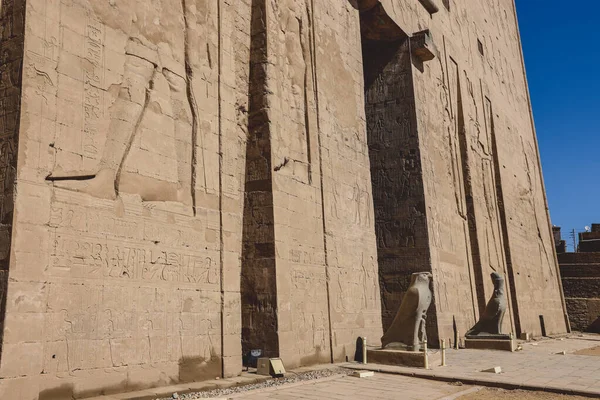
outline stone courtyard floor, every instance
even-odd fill
[[[560,393],[584,395],[592,397],[600,397],[600,358],[597,349],[600,344],[600,335],[573,335],[565,338],[539,340],[521,344],[523,350],[512,353],[500,351],[472,350],[447,350],[447,367],[432,365],[430,370],[415,368],[395,367],[369,364],[365,366],[352,363],[342,365],[356,369],[378,371],[375,376],[368,378],[357,378],[346,376],[328,379],[322,382],[311,382],[288,388],[284,386],[262,391],[251,392],[225,397],[251,400],[266,399],[296,400],[315,399],[347,400],[352,399],[458,399],[464,400],[479,399],[493,400],[498,399],[514,400],[519,399],[527,400],[542,399],[554,400],[563,399],[576,400],[576,396],[566,396]],[[528,390],[516,390],[482,389],[481,385],[503,387],[512,389],[523,388]],[[480,371],[498,366],[502,367],[502,373],[496,374]],[[457,386],[455,382],[463,382],[463,386]]]
[[[267,400],[290,400],[323,399],[339,400],[362,399],[392,400],[445,399],[455,399],[457,394],[472,389],[464,386],[451,385],[447,383],[408,377],[388,374],[377,373],[373,376],[366,378],[356,378],[349,376],[341,376],[296,386],[289,388],[285,386],[270,390],[263,390],[225,397],[222,399]]]
[[[513,353],[500,351],[472,350],[447,350],[447,367],[432,365],[430,370],[410,368],[367,365],[360,368],[419,377],[449,381],[458,380],[464,383],[481,384],[491,386],[519,387],[529,389],[581,394],[600,397],[600,357],[596,355],[584,355],[580,354],[598,354],[596,349],[600,344],[600,335],[575,335],[563,338],[543,340],[520,344],[524,349]],[[502,368],[502,373],[496,374],[480,371],[498,366]],[[355,368],[360,367],[355,364],[348,367]]]
[[[356,399],[416,399],[473,400],[477,399],[494,400],[573,400],[585,398],[574,395],[600,398],[600,335],[573,335],[563,338],[547,339],[520,344],[523,349],[514,353],[499,351],[475,350],[447,350],[447,366],[431,365],[431,369],[399,367],[370,364],[364,365],[352,363],[305,368],[289,373],[290,377],[298,377],[303,374],[315,374],[302,379],[288,379],[294,383],[279,384],[275,381],[247,374],[237,378],[218,381],[217,390],[211,392],[187,393],[190,387],[200,390],[200,384],[181,385],[145,391],[139,398],[133,392],[127,395],[102,397],[97,399],[159,399],[178,398],[183,400],[205,398],[259,400],[294,400],[317,399],[347,400]],[[352,369],[376,371],[374,376],[365,378],[348,376]],[[498,366],[502,368],[502,373],[498,374],[480,371]],[[227,389],[231,385],[250,384],[254,385]],[[214,386],[215,381],[201,384]],[[151,392],[155,394],[151,397],[146,397]],[[174,392],[180,393],[173,397]]]
[[[347,376],[321,382],[311,383],[296,387],[262,391],[258,390],[253,393],[242,394],[221,398],[224,399],[265,400],[299,400],[316,399],[349,400],[357,399],[400,400],[512,400],[587,400],[589,397],[558,394],[539,391],[511,390],[462,385],[402,376],[385,374],[378,374],[369,378],[358,379]]]

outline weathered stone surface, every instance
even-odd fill
[[[410,351],[394,349],[373,349],[368,350],[367,357],[369,364],[376,364],[406,366],[423,368],[425,364],[425,353],[421,351]],[[435,352],[429,352],[427,356],[430,365],[439,365],[441,361],[441,352],[437,351]]]
[[[600,333],[600,298],[571,298],[567,297],[566,301],[571,327],[574,330],[585,332],[589,332]]]
[[[566,278],[562,279],[565,296],[568,298],[598,298],[600,295],[600,277],[595,278],[591,277],[583,277],[579,278]]]
[[[512,352],[516,350],[516,344],[514,340],[510,339],[481,339],[465,338],[465,349],[492,350],[499,350],[508,351]]]
[[[592,224],[592,232],[580,233],[578,252],[557,254],[562,278],[562,283],[571,329],[579,331],[600,333],[600,254],[595,247],[595,238],[600,230],[600,224]],[[564,242],[560,236],[560,228],[556,227],[558,243]]]
[[[21,376],[33,377],[40,398],[68,398],[239,374],[241,368],[240,271],[245,145],[247,130],[250,5],[245,1],[230,3],[201,0],[113,1],[59,0],[2,0],[2,46],[15,48],[15,73],[22,67],[22,78],[2,72],[2,85],[12,82],[17,99],[9,101],[16,116],[2,118],[2,137],[14,150],[3,171],[4,204],[3,215],[13,231],[1,242],[5,250],[12,235],[10,251],[1,252],[6,262],[1,277],[8,271],[5,309],[0,372],[0,387]],[[19,121],[18,127],[5,125],[7,120]],[[12,94],[3,85],[2,94]],[[14,212],[8,201],[14,199]]]
[[[237,0],[0,0],[1,65],[0,70],[0,293],[1,317],[0,392],[25,399],[78,397],[240,374],[243,351],[259,347],[267,357],[280,356],[287,367],[351,358],[358,335],[375,341],[389,328],[414,272],[431,271],[435,283],[433,306],[426,324],[430,344],[473,326],[494,288],[483,278],[495,270],[507,277],[508,313],[503,331],[542,333],[538,316],[543,315],[548,333],[565,332],[566,326],[514,9],[513,1],[448,2],[408,0]]]

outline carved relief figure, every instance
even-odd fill
[[[478,322],[467,332],[466,337],[468,338],[486,335],[501,335],[501,329],[503,320],[507,307],[507,300],[505,290],[505,282],[503,276],[495,272],[490,275],[494,285],[494,292]]]
[[[1,132],[3,137],[0,141],[0,217],[0,221],[4,223],[7,217],[12,211],[12,199],[7,195],[11,194],[12,189],[11,184],[14,180],[14,158],[15,154],[14,149],[15,145],[13,141],[9,139],[4,139],[4,135],[8,137],[9,133]]]
[[[421,350],[421,345],[426,338],[426,320],[427,312],[432,300],[431,282],[432,276],[429,272],[412,273],[411,284],[404,296],[400,307],[390,327],[381,339],[384,348],[392,344],[398,344],[406,346],[408,350],[417,351]]]
[[[99,198],[115,199],[121,189],[125,192],[141,194],[143,200],[164,201],[178,201],[192,206],[193,191],[192,178],[194,173],[193,154],[197,131],[197,111],[190,80],[191,74],[189,47],[195,40],[190,34],[187,21],[193,18],[190,14],[193,7],[186,7],[186,0],[153,0],[151,5],[119,0],[111,2],[110,7],[102,2],[90,2],[94,12],[113,28],[126,32],[129,36],[125,49],[124,70],[115,101],[109,109],[109,122],[106,140],[97,166],[73,171],[66,171],[58,164],[47,178],[54,181],[56,186],[86,193]],[[175,147],[177,185],[149,185],[138,173],[125,171],[124,166],[144,119],[150,115],[160,126],[154,126],[153,134],[163,136],[156,141]],[[96,117],[102,117],[102,107],[84,109],[86,113],[94,113]],[[94,77],[87,73],[84,80],[92,82]],[[88,62],[101,63],[103,59],[91,60],[87,56]],[[103,73],[103,65],[98,65],[99,74]],[[98,41],[98,51],[102,51],[102,44]],[[150,167],[157,161],[147,160]],[[157,153],[146,152],[151,157]]]
[[[478,124],[477,128],[479,132],[478,146],[476,146],[475,151],[481,158],[483,187],[485,199],[485,221],[486,249],[480,249],[487,252],[487,260],[492,270],[502,270],[505,266],[502,252],[501,229],[499,218],[494,168],[495,161],[493,152],[492,139],[494,132],[492,106],[491,102],[486,96],[484,100],[485,132],[481,132]]]
[[[314,106],[314,92],[312,50],[310,34],[311,22],[310,9],[304,0],[284,0],[273,3],[278,16],[279,28],[278,45],[280,49],[279,56],[277,61],[281,68],[282,76],[280,92],[282,96],[281,109],[291,122],[284,130],[278,131],[282,149],[293,161],[294,174],[300,174],[301,179],[306,183],[311,183],[311,155],[310,142],[311,128],[316,122],[313,112]]]

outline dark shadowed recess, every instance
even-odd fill
[[[365,92],[365,107],[375,218],[383,327],[385,332],[390,325],[405,293],[409,286],[411,273],[431,270],[426,224],[424,193],[416,119],[415,97],[412,71],[413,59],[411,52],[409,36],[393,21],[379,2],[363,1],[352,4],[361,11],[360,16]],[[429,337],[436,338],[436,319],[434,314],[428,321]]]

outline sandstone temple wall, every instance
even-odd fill
[[[393,318],[413,272],[433,271],[434,300],[428,321],[429,342],[451,337],[455,328],[463,335],[478,317],[492,291],[490,272],[506,274],[511,303],[504,330],[541,335],[540,315],[549,334],[567,331],[562,297],[512,0],[465,2],[441,0],[0,0],[1,37],[0,96],[1,199],[0,211],[0,398],[38,399],[79,398],[149,387],[239,375],[245,352],[261,348],[266,356],[281,356],[287,368],[352,359],[358,335],[376,344]]]
[[[360,334],[375,338],[381,336],[381,323],[370,172],[365,127],[359,17],[350,4],[345,2],[333,5],[326,1],[289,0],[280,2],[256,1],[253,11],[253,45],[262,53],[251,61],[255,79],[250,102],[251,140],[256,144],[249,147],[246,181],[247,191],[252,193],[246,212],[245,228],[247,232],[259,232],[262,240],[258,243],[248,234],[245,247],[242,297],[247,300],[243,315],[243,328],[250,333],[244,349],[261,348],[283,357],[289,365],[343,360],[353,354],[356,337]]]
[[[415,220],[426,218],[431,264],[434,275],[437,329],[440,337],[451,337],[454,322],[462,333],[477,319],[493,289],[489,274],[494,270],[508,276],[511,314],[504,321],[505,330],[541,334],[540,315],[544,320],[547,333],[566,331],[566,321],[555,252],[553,247],[536,139],[532,120],[514,5],[513,1],[489,1],[472,3],[438,2],[439,11],[431,16],[419,1],[381,1],[386,14],[408,35],[429,29],[436,58],[423,63],[413,59],[413,74],[417,120],[416,128],[421,151],[416,170],[406,174],[407,182],[423,181],[425,208],[414,210]],[[406,243],[408,248],[421,233],[415,228]],[[400,301],[389,303],[392,311]]]
[[[238,374],[241,368],[240,273],[248,83],[250,8],[249,2],[228,3],[199,0],[124,1],[30,0],[25,2],[23,77],[13,229],[0,372],[2,387],[21,391],[16,398],[56,398],[86,395]],[[11,1],[3,0],[2,13],[10,13]]]

